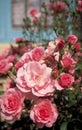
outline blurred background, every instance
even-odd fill
[[[41,4],[41,2],[45,1],[46,2],[47,2],[48,4],[49,0],[0,0],[0,43],[12,43],[14,38],[17,37],[22,37],[22,32],[21,27],[23,18],[26,16],[27,12],[28,9],[32,7],[34,7],[35,9],[35,7],[39,8]]]

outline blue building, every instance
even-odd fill
[[[0,43],[10,43],[14,41],[12,40],[16,37],[20,37],[24,36],[22,34],[22,29],[20,27],[22,26],[20,26],[22,22],[22,20],[26,15],[28,9],[29,11],[29,8],[33,7],[37,7],[39,8],[41,4],[41,2],[46,1],[45,2],[49,2],[49,0],[45,1],[45,0],[40,0],[42,1],[38,0],[0,0]]]
[[[16,37],[21,37],[22,36],[22,32],[16,28],[13,28],[12,24],[11,15],[12,15],[11,12],[12,12],[11,9],[12,11],[11,6],[12,8],[11,4],[12,4],[11,0],[0,0],[0,43],[7,43],[5,42],[9,43],[13,42],[13,38]]]
[[[21,37],[23,36],[21,26],[20,26],[22,23],[22,19],[26,16],[27,12],[27,10],[29,10],[31,8],[36,8],[36,7],[40,9],[41,2],[45,2],[44,1],[48,3],[50,1],[48,0],[0,0],[0,43],[12,43],[14,38],[17,37]]]
[[[10,43],[14,41],[12,40],[16,37],[22,37],[22,31],[20,29],[16,28],[15,29],[12,25],[12,0],[0,0],[0,43]]]

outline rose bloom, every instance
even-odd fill
[[[24,65],[23,64],[21,61],[18,61],[15,65],[15,69],[17,70]]]
[[[44,48],[42,47],[37,47],[29,51],[24,53],[20,60],[15,64],[15,69],[17,70],[21,67],[26,63],[30,61],[35,61],[33,60],[37,61],[41,60],[43,58],[44,54]]]
[[[76,63],[73,58],[72,58],[70,53],[67,53],[63,55],[62,58],[61,63],[64,68],[68,68],[68,69],[73,66],[74,66],[75,62]]]
[[[9,62],[5,59],[3,60],[1,60],[0,63],[0,74],[6,74],[8,70],[12,67],[13,64],[10,62]]]
[[[35,16],[38,12],[38,10],[34,8],[34,9],[29,10],[29,14],[33,16]]]
[[[7,61],[10,62],[14,62],[16,57],[15,55],[11,55],[7,57]]]
[[[53,70],[45,65],[47,64],[42,64],[38,62],[34,61],[30,61],[32,62],[25,63],[23,67],[22,65],[21,69],[20,67],[17,72],[16,85],[21,91],[27,93],[27,92],[31,92],[36,96],[45,96],[52,95],[54,91],[54,81],[51,76],[51,71]]]
[[[1,112],[0,110],[1,114],[1,115],[7,122],[12,123],[17,120],[21,118],[20,117],[22,112],[23,107],[24,95],[17,89],[13,88],[9,88],[4,94],[4,96],[3,94],[0,100],[0,106]]]
[[[45,57],[45,63],[49,66],[53,68],[55,65],[55,59],[52,55],[50,56]]]
[[[33,60],[38,61],[42,60],[41,59],[44,55],[44,48],[42,47],[37,47],[33,49],[32,52],[32,56]]]
[[[68,87],[72,85],[74,81],[74,77],[70,74],[66,73],[62,73],[60,76],[60,80],[59,81],[60,85],[64,88]]]
[[[8,56],[9,54],[10,48],[6,48],[8,49],[4,50],[0,56],[0,60],[2,60]]]
[[[44,127],[44,126],[48,127],[52,127],[52,126],[56,121],[58,117],[58,111],[56,105],[54,103],[50,103],[52,102],[48,99],[44,99],[40,100],[36,103],[38,104],[35,104],[32,108],[30,112],[30,118],[34,121],[32,122],[36,123],[37,127],[40,128]]]
[[[58,51],[62,49],[63,49],[64,45],[65,45],[65,41],[64,41],[63,37],[58,37],[58,39],[57,37],[55,41],[50,41],[48,44],[48,46],[45,52],[46,52],[47,55],[53,54],[54,50],[56,54],[56,51]]]
[[[38,18],[41,16],[41,13],[35,8],[32,9],[27,12],[32,16]]]
[[[36,17],[35,16],[32,20],[33,23],[36,24],[38,23],[39,19]]]
[[[28,53],[24,53],[20,60],[15,64],[15,69],[17,70],[21,67],[26,63],[32,60],[31,52],[26,52]]]
[[[75,68],[76,67],[72,66],[68,69],[68,73],[73,74],[74,74],[75,70]]]
[[[63,37],[60,37],[56,38],[56,39],[54,43],[56,45],[56,49],[59,50],[63,49],[64,45],[65,45],[65,41],[64,41]]]
[[[67,7],[66,3],[61,1],[56,1],[58,2],[55,2],[49,5],[49,10],[51,10],[55,13],[54,14],[60,13],[66,10],[67,8]]]
[[[35,61],[33,60],[37,61],[41,60],[43,58],[44,54],[44,48],[42,47],[37,47],[33,49],[23,54],[23,55],[19,61],[15,64],[15,69],[17,70],[21,67],[26,63],[30,61]]]
[[[79,52],[78,51],[77,56],[82,58],[82,52]]]
[[[65,42],[63,38],[59,37],[59,40],[57,44],[57,49],[60,50],[64,48]]]
[[[77,11],[82,12],[82,1],[80,0],[78,0],[77,9]]]
[[[74,35],[70,34],[69,36],[68,34],[67,40],[69,43],[74,44],[77,42],[78,38]]]
[[[80,51],[81,47],[81,44],[80,43],[76,43],[74,46],[76,50],[76,51]]]

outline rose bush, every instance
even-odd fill
[[[82,50],[80,40],[79,42],[78,37],[72,34],[72,36],[68,35],[66,39],[62,37],[57,37],[54,41],[50,41],[47,45],[31,45],[31,47],[28,43],[28,48],[22,55],[20,52],[20,48],[25,47],[26,42],[21,43],[19,42],[20,38],[18,41],[17,46],[11,46],[8,50],[6,54],[3,53],[0,57],[1,57],[1,61],[5,61],[6,58],[7,62],[5,65],[6,68],[11,62],[12,64],[11,68],[8,68],[4,73],[0,73],[1,78],[2,77],[9,78],[10,76],[10,80],[7,87],[7,91],[3,94],[1,95],[0,100],[0,107],[1,119],[9,123],[5,126],[9,128],[9,127],[14,130],[15,125],[19,130],[21,126],[22,128],[20,129],[29,129],[33,130],[38,129],[42,129],[44,130],[46,128],[52,130],[52,129],[65,130],[71,129],[73,124],[75,128],[74,130],[76,129],[76,128],[80,130],[81,121],[81,112],[82,104],[81,106],[82,94],[82,57]],[[3,66],[0,70],[1,71],[3,70]],[[79,44],[79,47],[75,47]],[[13,57],[13,53],[14,55],[16,57]],[[78,122],[79,126],[78,124],[74,122]],[[3,129],[2,126],[1,129]]]

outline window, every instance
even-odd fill
[[[21,27],[21,26],[23,22],[23,17],[24,19],[27,14],[27,11],[32,8],[36,8],[40,9],[40,6],[42,2],[48,3],[50,1],[48,0],[12,0],[12,17],[11,15],[12,19],[12,26],[16,28]]]
[[[12,23],[13,27],[20,27],[22,23],[22,21],[25,16],[25,0],[12,0]]]

